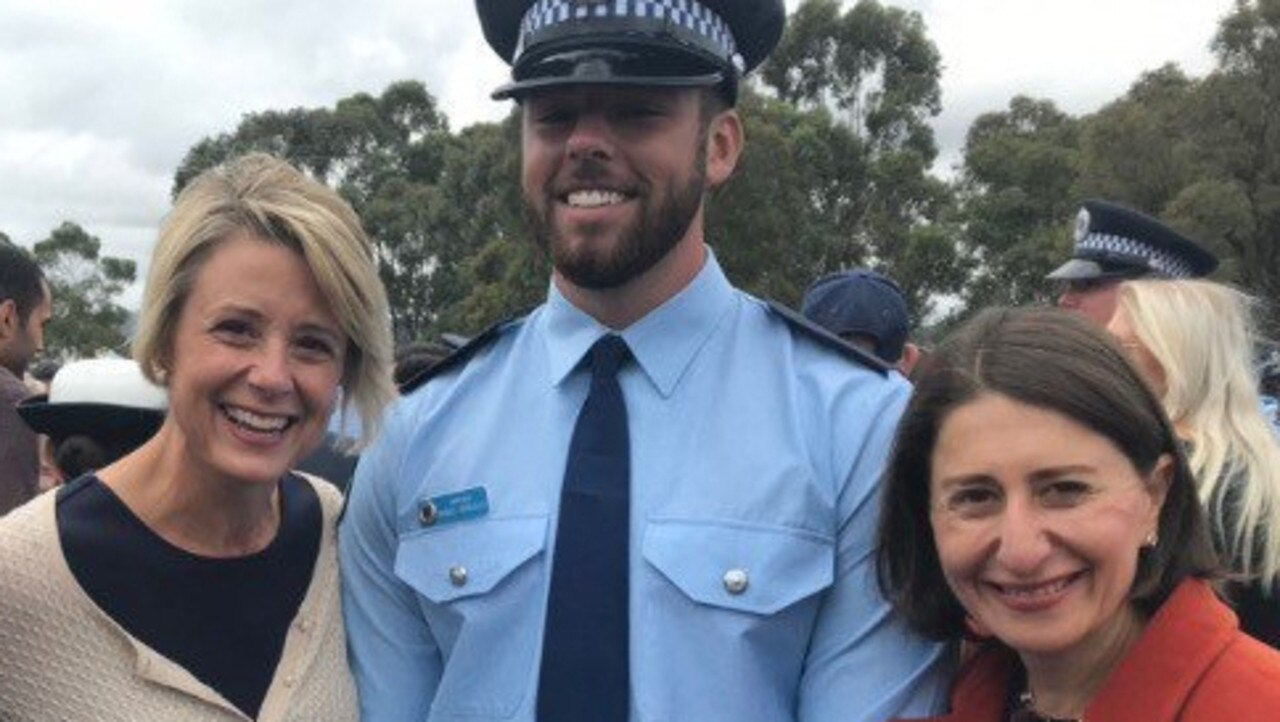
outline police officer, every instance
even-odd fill
[[[1211,274],[1218,266],[1217,258],[1190,239],[1153,218],[1123,206],[1100,200],[1087,200],[1076,218],[1073,257],[1045,278],[1064,284],[1057,305],[1081,312],[1098,324],[1105,325],[1114,313],[1120,281],[1137,278],[1199,278]]]
[[[522,105],[522,189],[533,232],[554,265],[547,301],[528,315],[490,330],[410,384],[377,443],[362,455],[340,536],[348,637],[365,720],[645,721],[868,722],[930,713],[945,696],[947,671],[941,648],[910,636],[877,593],[870,553],[877,521],[877,483],[909,386],[884,364],[821,333],[793,313],[734,289],[703,238],[704,196],[731,176],[743,146],[742,123],[733,108],[741,75],[761,62],[779,39],[785,14],[782,0],[476,0],[486,40],[512,67],[513,81],[494,94]]]

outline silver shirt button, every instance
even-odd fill
[[[466,567],[461,565],[455,565],[449,569],[449,578],[452,585],[456,587],[462,587],[466,585],[468,581],[468,573]]]
[[[749,585],[749,576],[745,569],[735,568],[726,571],[722,579],[725,590],[732,595],[739,595],[746,591]]]
[[[420,507],[419,517],[420,523],[424,526],[432,526],[437,521],[438,515],[438,511],[436,505],[432,502],[428,501]]]

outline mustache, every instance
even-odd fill
[[[599,186],[629,193],[637,193],[647,189],[648,184],[641,179],[619,177],[616,172],[611,171],[611,163],[592,157],[576,159],[558,175],[554,182],[548,185],[547,196],[556,196],[561,195],[573,189],[585,186]]]
[[[600,159],[590,156],[575,161],[570,176],[571,180],[584,181],[592,181],[601,179],[606,177],[610,174],[605,163]]]

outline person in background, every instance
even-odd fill
[[[60,368],[60,364],[57,360],[46,358],[41,358],[30,364],[25,375],[25,380],[33,395],[47,394],[51,383],[54,376]]]
[[[1264,414],[1271,425],[1278,438],[1280,438],[1280,343],[1268,341],[1260,345],[1256,370],[1259,377],[1259,391]]]
[[[23,379],[28,366],[44,346],[44,327],[52,313],[51,291],[39,267],[22,248],[0,241],[0,517],[35,496],[38,487],[39,463],[37,436],[20,420],[15,405],[31,394]]]
[[[374,436],[383,406],[393,398],[389,312],[369,243],[352,208],[335,193],[275,157],[255,153],[204,171],[179,193],[152,255],[133,353],[145,376],[168,391],[169,411],[154,437],[116,462],[37,498],[0,521],[0,637],[5,640],[0,676],[0,706],[7,719],[111,722],[354,721],[358,716],[356,690],[348,667],[339,593],[335,529],[342,496],[329,483],[290,472],[296,461],[320,443],[338,393],[363,420],[363,441]]]
[[[1147,278],[1168,279],[1206,277],[1218,267],[1218,259],[1189,238],[1149,216],[1117,204],[1099,200],[1087,200],[1076,217],[1074,237],[1075,245],[1072,258],[1046,276],[1048,280],[1058,282],[1062,288],[1057,305],[1082,313],[1096,324],[1106,325],[1115,310],[1120,282],[1127,279]]]
[[[422,720],[788,722],[879,722],[906,711],[927,712],[941,702],[948,666],[945,649],[909,635],[876,592],[869,562],[879,475],[909,385],[883,363],[816,328],[792,311],[755,299],[731,286],[705,239],[704,202],[710,190],[730,180],[744,146],[742,121],[734,108],[740,76],[761,63],[780,38],[786,10],[781,0],[659,0],[637,3],[554,0],[479,0],[476,5],[486,39],[512,67],[513,82],[495,93],[520,102],[523,192],[533,236],[554,267],[546,302],[521,320],[500,324],[407,385],[381,439],[360,458],[340,536],[349,637],[365,722]]]
[[[416,342],[397,348],[393,377],[398,387],[402,388],[411,385],[418,376],[429,371],[459,348],[443,340],[439,342]]]
[[[1118,310],[1107,327],[1129,353],[1161,400],[1187,450],[1190,466],[1209,517],[1213,539],[1229,570],[1238,578],[1229,588],[1245,631],[1280,649],[1280,445],[1262,412],[1253,365],[1254,337],[1249,298],[1231,287],[1208,281],[1187,280],[1170,282],[1134,281],[1121,284]]]
[[[892,279],[869,269],[854,269],[832,273],[814,282],[805,293],[801,313],[811,321],[895,367],[905,376],[910,377],[920,357],[920,349],[908,340],[910,328],[909,312],[901,289]]]
[[[941,640],[982,639],[954,682],[951,713],[933,719],[948,722],[1221,722],[1269,722],[1280,717],[1280,654],[1240,631],[1235,616],[1214,591],[1217,561],[1191,472],[1161,403],[1115,342],[1102,329],[1079,316],[1054,309],[990,309],[944,340],[920,370],[913,397],[901,423],[886,479],[875,560],[882,589],[919,633]]]
[[[83,474],[102,468],[131,452],[153,436],[163,422],[167,401],[164,389],[147,380],[136,362],[128,359],[103,358],[75,361],[63,365],[54,376],[45,395],[30,397],[18,405],[18,413],[31,429],[42,436],[42,452],[48,456],[54,476],[48,488],[77,478]]]

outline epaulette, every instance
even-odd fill
[[[521,315],[507,319],[494,324],[464,343],[444,359],[403,382],[398,388],[401,395],[407,395],[437,376],[464,365],[479,351],[485,348],[498,339],[506,328],[525,316]]]
[[[766,302],[769,309],[787,323],[793,331],[799,332],[824,346],[835,350],[850,360],[865,366],[883,375],[887,375],[894,367],[890,364],[812,322],[796,311],[776,301],[770,300]]]

